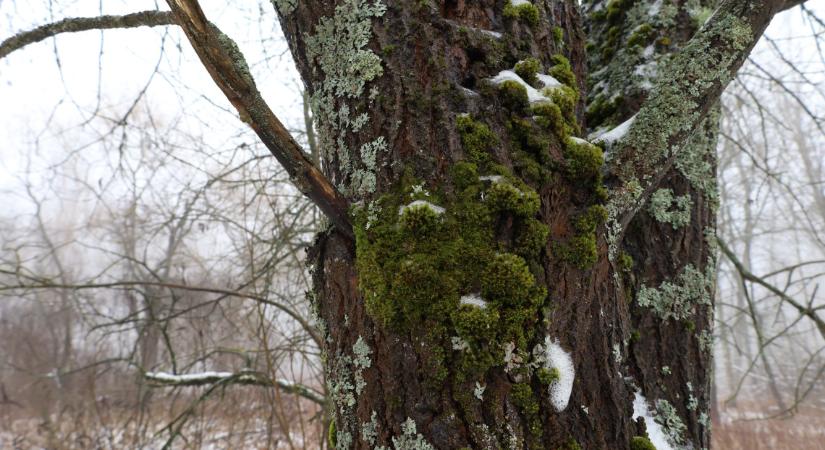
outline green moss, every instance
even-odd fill
[[[641,436],[634,436],[630,442],[630,446],[631,450],[656,450],[656,448],[648,438]]]
[[[457,117],[457,128],[461,137],[463,147],[468,157],[472,163],[483,167],[491,161],[490,154],[495,147],[499,142],[497,137],[486,124],[473,120],[469,115],[461,115]]]
[[[464,161],[462,161],[455,164],[452,169],[452,176],[458,189],[465,189],[478,182],[478,168],[477,164]]]
[[[406,207],[400,217],[400,224],[404,231],[410,235],[419,238],[427,238],[431,237],[439,231],[441,224],[441,219],[438,213],[425,204]]]
[[[575,75],[572,70],[572,67],[569,60],[564,55],[556,54],[550,58],[554,64],[549,70],[549,74],[551,75],[562,83],[576,90],[577,90],[577,83]]]
[[[603,150],[599,147],[584,141],[568,138],[565,142],[564,154],[567,164],[567,173],[573,180],[596,182],[601,183],[601,169],[604,163]]]
[[[582,450],[582,448],[580,444],[575,439],[571,438],[567,443],[565,449],[566,450]]]
[[[504,17],[515,20],[521,20],[532,26],[538,24],[540,15],[537,7],[531,3],[523,3],[516,6],[509,2],[505,6],[503,12]]]
[[[620,270],[624,273],[630,273],[634,266],[634,261],[631,255],[625,252],[621,252],[619,256],[619,266]]]
[[[529,104],[527,92],[525,86],[518,82],[513,80],[506,80],[498,85],[498,90],[502,105],[515,112],[520,112],[526,109]]]
[[[614,115],[623,101],[623,96],[618,96],[609,100],[600,94],[589,105],[586,112],[587,126],[593,128],[606,124],[607,119]]]
[[[400,332],[418,334],[427,329],[421,340],[423,351],[421,355],[424,382],[438,390],[448,379],[466,381],[483,379],[485,373],[493,367],[504,365],[504,347],[512,342],[525,355],[547,297],[545,287],[539,285],[530,270],[527,258],[536,258],[546,245],[548,228],[535,218],[541,205],[537,193],[502,166],[489,164],[485,172],[495,174],[484,180],[478,176],[478,165],[464,161],[453,168],[453,192],[426,196],[428,204],[421,201],[422,186],[415,180],[407,176],[398,188],[374,201],[377,207],[355,209],[354,216],[359,283],[368,313],[378,324]],[[511,241],[503,242],[495,238],[496,224],[505,217],[515,224]],[[484,304],[461,304],[461,296],[480,296]],[[463,343],[458,349],[453,346],[453,337]],[[414,207],[410,201],[417,198],[420,202]],[[474,127],[467,119],[463,125]]]
[[[606,17],[607,21],[611,23],[615,23],[619,22],[624,12],[628,7],[632,0],[610,0],[607,5],[606,10]]]
[[[554,36],[554,42],[557,44],[561,44],[563,41],[564,35],[564,31],[561,27],[557,26],[552,27],[553,38]]]
[[[481,294],[483,298],[500,304],[504,306],[523,306],[524,302],[534,301],[533,293],[534,279],[524,259],[516,255],[510,254],[500,254],[495,256],[492,262],[488,265],[481,278]]]
[[[554,367],[555,368],[550,369],[543,367],[536,372],[536,376],[542,384],[549,385],[559,380],[560,378],[560,374],[558,369]]]
[[[393,44],[389,44],[387,45],[382,47],[382,52],[384,56],[389,56],[393,54],[397,47],[397,46]]]
[[[568,123],[559,106],[554,102],[541,102],[531,105],[531,111],[534,116],[535,122],[544,129],[552,132],[561,139],[572,134],[572,128]]]
[[[525,185],[517,186],[508,181],[493,182],[485,197],[485,201],[489,204],[491,209],[496,212],[509,212],[515,215],[523,217],[529,217],[533,216],[538,212],[540,205],[540,200],[537,193]]]
[[[517,383],[512,386],[511,395],[512,401],[524,417],[527,423],[530,436],[528,440],[530,448],[541,448],[540,439],[542,432],[542,427],[539,412],[539,405],[535,395],[530,385],[526,383]]]
[[[329,446],[331,448],[335,448],[337,439],[336,438],[336,430],[335,419],[331,420],[329,425],[327,437]]]
[[[516,253],[526,258],[536,258],[546,246],[549,235],[549,227],[537,219],[529,218],[519,225],[518,230],[518,235],[516,239],[515,248]]]
[[[579,98],[576,90],[567,86],[562,86],[554,88],[545,89],[545,94],[549,95],[553,102],[558,105],[568,126],[575,133],[579,133],[579,127],[577,122],[575,110]]]
[[[541,63],[537,58],[528,58],[518,62],[514,67],[514,72],[529,84],[534,85],[538,82],[536,75],[543,71]]]
[[[644,46],[650,43],[655,34],[655,30],[653,28],[650,24],[645,23],[641,25],[636,28],[628,39],[627,46]]]
[[[572,224],[577,233],[566,242],[557,245],[556,250],[557,255],[562,259],[580,269],[586,269],[591,267],[598,259],[596,229],[607,220],[607,213],[604,207],[600,205],[593,205],[575,219]]]

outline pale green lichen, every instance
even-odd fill
[[[684,436],[687,430],[687,428],[682,421],[673,405],[666,400],[662,399],[658,399],[655,404],[656,408],[656,414],[654,419],[662,428],[667,437],[668,442],[676,448],[682,448],[685,444],[685,440]]]
[[[295,9],[297,5],[298,0],[272,0],[272,3],[279,12],[284,16],[291,14]]]
[[[642,187],[638,180],[630,180],[622,186],[610,191],[609,199],[606,207],[607,213],[607,231],[608,253],[610,261],[615,261],[618,254],[621,234],[623,225],[622,223],[623,215],[633,208],[634,205],[638,205],[638,201],[641,197],[643,193]]]
[[[706,412],[702,412],[701,414],[700,412],[698,419],[698,423],[703,426],[706,430],[710,430],[711,424],[710,415]]]
[[[354,374],[356,395],[360,395],[363,389],[367,385],[363,377],[363,371],[371,366],[371,360],[369,356],[372,352],[371,350],[361,336],[359,336],[356,342],[353,346],[353,352],[355,356],[353,359],[353,364],[355,368]]]
[[[402,425],[402,432],[401,436],[393,437],[392,440],[395,450],[435,450],[435,447],[428,443],[424,437],[419,432],[418,434],[415,420],[408,418]]]
[[[363,375],[363,371],[371,366],[371,361],[369,357],[372,351],[360,335],[353,346],[353,356],[340,353],[327,361],[326,368],[327,389],[328,395],[337,413],[334,432],[329,433],[335,437],[336,448],[347,449],[351,447],[353,434],[357,432],[357,424],[354,414],[358,396],[366,385]]]
[[[677,154],[674,166],[690,183],[692,187],[702,193],[707,200],[713,213],[718,208],[719,202],[719,195],[716,175],[714,167],[716,144],[718,133],[720,112],[718,107],[713,107],[709,113],[706,119],[688,141],[684,149]]]
[[[351,450],[353,441],[351,433],[338,430],[335,434],[335,446],[336,450]]]
[[[361,147],[359,155],[354,154],[345,144],[344,135],[349,132],[359,132],[368,121],[367,113],[354,113],[347,102],[357,99],[363,95],[366,83],[382,75],[383,71],[379,56],[367,47],[371,36],[371,19],[383,16],[387,7],[379,0],[371,3],[366,0],[345,0],[337,6],[333,16],[319,19],[313,34],[305,36],[307,58],[314,63],[313,70],[320,70],[324,77],[312,95],[311,102],[314,114],[315,126],[318,131],[320,145],[326,158],[337,156],[340,168],[345,177],[349,175],[353,177],[349,186],[342,180],[338,180],[338,185],[344,192],[364,195],[375,190],[376,151],[386,149],[386,144],[380,136]],[[360,156],[360,165],[355,159]]]
[[[363,440],[372,446],[374,446],[376,442],[378,435],[378,420],[376,411],[372,411],[371,417],[370,421],[363,424],[361,430],[361,436]]]
[[[365,195],[375,191],[376,183],[377,155],[379,151],[386,151],[388,148],[383,136],[379,136],[378,138],[361,146],[360,150],[361,160],[363,168],[356,169],[352,176],[351,189],[352,191],[361,195]]]
[[[473,392],[475,397],[479,400],[483,400],[483,394],[486,389],[486,385],[483,385],[478,382],[477,381]]]
[[[690,223],[691,217],[692,200],[689,194],[676,197],[671,189],[658,189],[651,197],[649,206],[649,210],[652,216],[659,222],[671,224],[674,230],[681,228]]]
[[[661,369],[661,374],[667,376],[672,374],[672,371],[670,367],[668,366],[663,366]]]
[[[712,350],[714,341],[712,332],[709,330],[704,330],[699,334],[698,338],[700,350],[705,353],[710,353]]]
[[[696,306],[711,306],[711,296],[715,281],[715,267],[708,267],[704,273],[689,263],[673,282],[665,281],[657,288],[652,288],[642,285],[637,295],[637,302],[640,306],[652,309],[655,314],[662,320],[674,319],[683,320],[692,315]]]
[[[688,397],[686,407],[689,411],[694,411],[698,408],[699,402],[698,398],[694,394],[693,386],[691,382],[687,382],[686,387],[688,391]]]
[[[612,353],[614,361],[618,364],[621,364],[623,358],[622,354],[621,345],[620,343],[614,343],[612,349]]]
[[[616,165],[620,178],[627,180],[632,179],[636,173],[654,174],[658,165],[671,156],[680,152],[683,146],[674,143],[674,137],[691,132],[700,116],[700,104],[709,90],[716,85],[725,86],[732,78],[735,64],[740,58],[740,53],[753,42],[753,33],[749,24],[731,12],[721,11],[718,20],[713,20],[698,34],[668,63],[666,72],[661,74],[652,95],[638,114],[626,138],[626,144],[617,158]],[[645,187],[654,181],[650,179],[643,181]]]

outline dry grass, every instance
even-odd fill
[[[717,450],[825,450],[825,411],[814,409],[805,409],[789,419],[772,419],[760,420],[744,418],[745,414],[731,415],[723,415],[722,423],[714,423],[712,437],[712,449]]]

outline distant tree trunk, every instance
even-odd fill
[[[310,93],[325,173],[353,203],[356,244],[331,230],[319,237],[309,255],[314,268],[314,300],[326,341],[327,382],[335,420],[329,436],[338,448],[556,448],[615,449],[638,448],[653,421],[634,421],[634,397],[641,394],[673,447],[709,447],[708,423],[716,194],[714,153],[718,115],[711,113],[680,155],[644,210],[635,216],[622,242],[610,242],[605,224],[607,193],[602,177],[603,149],[576,137],[616,127],[638,111],[659,69],[709,15],[710,1],[624,0],[600,1],[546,0],[528,2],[446,0],[442,1],[274,0],[297,65]]]

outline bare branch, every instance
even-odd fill
[[[806,2],[808,0],[786,0],[785,4],[782,8],[782,10],[786,10],[800,5]]]
[[[0,285],[0,291],[13,291],[29,289],[64,289],[73,290],[96,289],[108,289],[141,286],[150,286],[198,292],[203,292],[248,299],[277,308],[285,313],[301,325],[310,335],[317,345],[321,345],[322,340],[313,326],[303,317],[287,305],[264,297],[226,289],[186,285],[173,283],[142,281],[130,281],[126,280],[107,283],[95,283],[69,284],[53,283],[47,280],[37,280],[31,284],[11,285]],[[9,271],[0,270],[0,273],[11,275],[20,275]]]
[[[145,379],[155,386],[178,387],[188,387],[210,385],[219,383],[226,384],[233,384],[252,385],[269,387],[276,386],[288,393],[295,394],[324,406],[326,402],[325,396],[317,391],[302,384],[283,379],[272,379],[260,373],[252,371],[242,371],[238,373],[224,372],[207,372],[191,374],[172,374],[161,372],[148,372],[144,374]]]
[[[242,120],[249,124],[269,150],[288,172],[294,184],[323,211],[343,234],[354,240],[354,236],[348,214],[348,202],[311,161],[265,102],[257,88],[243,56],[234,41],[207,20],[197,0],[167,0],[176,18],[202,62],[215,82],[239,113]]]
[[[760,285],[792,306],[801,315],[807,317],[814,322],[821,336],[825,339],[825,321],[816,314],[816,308],[808,307],[805,306],[786,294],[781,290],[766,281],[765,279],[754,274],[748,270],[744,266],[726,244],[720,239],[718,239],[719,246],[722,252],[732,263],[743,280],[749,281]]]
[[[83,18],[69,18],[56,22],[40,26],[34,29],[17,34],[0,43],[0,59],[28,45],[39,42],[59,34],[101,29],[132,28],[144,26],[157,26],[172,25],[176,23],[173,14],[167,11],[144,11],[125,15],[111,15]]]

